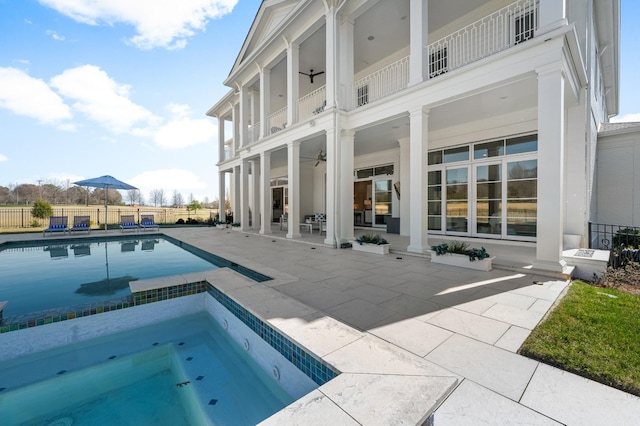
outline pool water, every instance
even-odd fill
[[[209,315],[195,315],[153,325],[130,331],[28,356],[21,359],[0,363],[0,396],[0,417],[2,424],[29,425],[46,425],[72,421],[74,425],[188,425],[219,424],[250,425],[258,423],[283,408],[295,399],[280,387],[277,381],[258,366]]]
[[[129,281],[215,269],[217,266],[162,238],[129,237],[125,239],[111,240],[77,239],[65,244],[63,240],[37,246],[32,243],[15,244],[0,250],[0,301],[9,301],[2,315],[6,318],[56,308],[103,301],[130,295]]]

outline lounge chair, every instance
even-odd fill
[[[133,230],[137,231],[139,229],[138,225],[135,224],[134,215],[123,215],[122,217],[121,215],[120,226],[121,232],[124,232],[126,230]]]
[[[159,225],[155,224],[153,215],[142,215],[141,217],[141,221],[140,226],[142,230],[151,229],[159,229]]]
[[[72,228],[69,230],[74,231],[86,231],[89,233],[91,232],[90,221],[90,216],[74,216],[74,220]]]
[[[50,216],[50,222],[49,227],[43,230],[43,238],[47,232],[51,233],[56,232],[62,232],[64,233],[70,231],[67,225],[68,221],[68,216]]]

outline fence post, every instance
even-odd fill
[[[21,227],[24,228],[24,208],[21,208]]]

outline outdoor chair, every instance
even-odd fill
[[[50,222],[49,227],[43,230],[43,237],[47,235],[45,233],[62,232],[64,233],[70,231],[67,225],[68,221],[68,216],[50,216]]]
[[[89,233],[91,232],[90,221],[90,216],[74,216],[73,227],[69,230],[74,231],[86,231]]]
[[[122,217],[121,215],[120,226],[121,232],[123,232],[126,230],[133,230],[137,231],[139,228],[135,223],[134,219],[134,215],[123,215]]]
[[[151,229],[159,229],[159,225],[155,224],[154,217],[153,215],[142,215],[141,217],[141,221],[140,226],[142,230]]]
[[[280,230],[283,230],[283,225],[287,226],[288,229],[288,214],[286,213],[284,214],[282,214],[280,218]]]

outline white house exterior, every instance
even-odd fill
[[[282,213],[288,213],[288,238],[296,238],[305,215],[326,213],[326,244],[337,245],[353,238],[354,226],[382,227],[399,219],[399,233],[409,237],[408,252],[425,253],[433,237],[511,244],[515,241],[535,247],[534,268],[561,273],[564,235],[578,235],[586,245],[588,222],[593,220],[596,146],[599,125],[618,112],[620,0],[264,0],[226,81],[230,91],[206,113],[219,120],[220,196],[222,201],[228,181],[234,221],[267,235]]]

